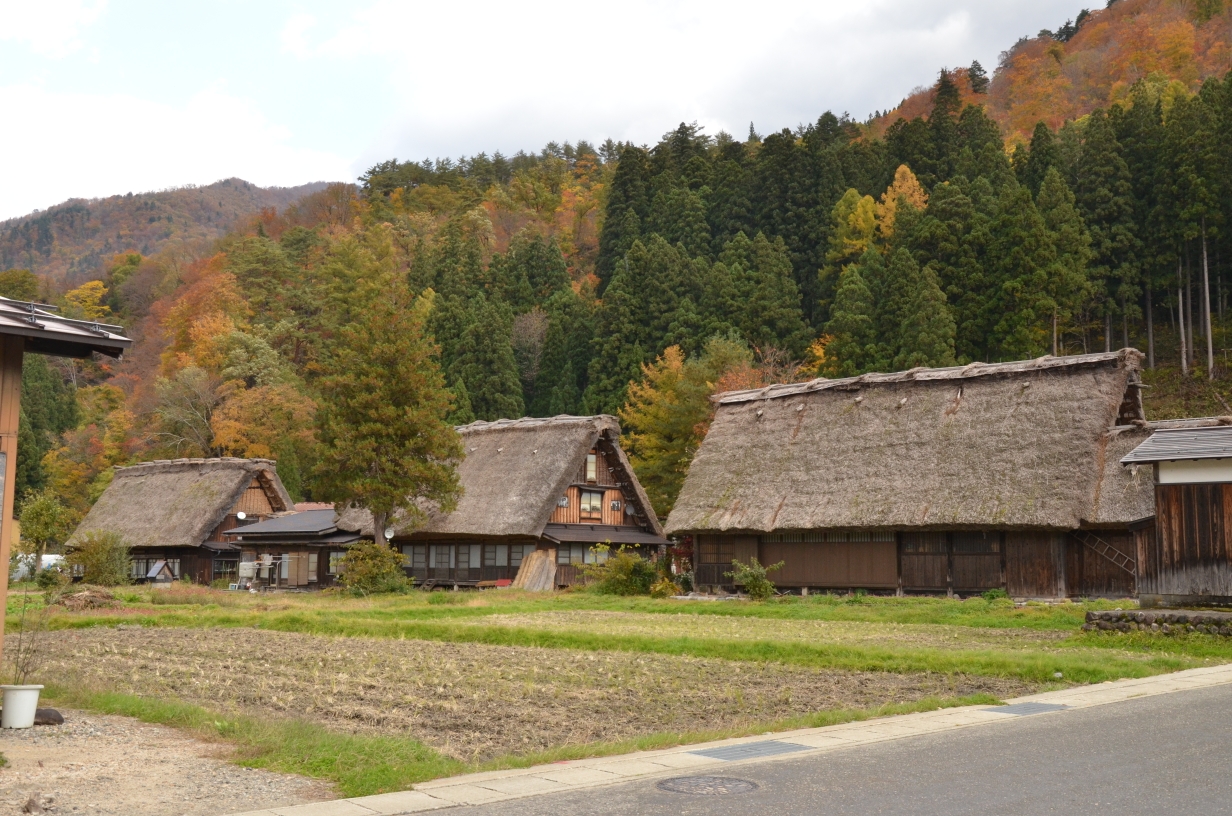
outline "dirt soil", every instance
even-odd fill
[[[229,752],[225,746],[199,741],[171,728],[143,723],[129,718],[88,714],[59,708],[65,719],[64,725],[0,731],[0,748],[10,764],[0,771],[0,814],[18,814],[36,791],[51,815],[82,814],[105,816],[208,816],[336,798],[329,785],[306,778],[238,767],[225,760]]]
[[[249,629],[95,628],[48,633],[45,672],[48,679],[200,704],[213,709],[303,718],[336,730],[410,735],[455,758],[470,760],[525,753],[570,744],[617,740],[655,733],[722,729],[843,707],[870,707],[885,703],[987,692],[1004,698],[1031,692],[1036,687],[1015,679],[873,672],[820,671],[801,667],[670,656],[358,638],[339,638]]]

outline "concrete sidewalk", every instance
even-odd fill
[[[749,763],[801,758],[856,746],[969,727],[994,724],[1025,716],[1064,716],[1065,710],[1091,707],[1138,698],[1232,683],[1232,665],[1223,665],[1146,678],[1083,686],[1014,699],[1005,707],[973,706],[883,718],[821,728],[797,730],[611,757],[570,761],[524,769],[488,772],[441,779],[420,784],[410,791],[254,811],[236,816],[393,816],[458,806],[485,804],[539,795],[615,784],[637,778],[656,778]]]

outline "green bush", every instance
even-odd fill
[[[118,533],[107,531],[92,531],[72,540],[65,561],[74,575],[79,575],[84,583],[100,586],[119,586],[129,583],[131,567],[128,545]]]
[[[1009,596],[1006,590],[1001,588],[996,588],[985,591],[982,594],[983,599],[990,602],[1001,599],[1008,599]]]
[[[724,574],[733,579],[734,584],[743,586],[745,593],[754,600],[765,600],[775,595],[775,585],[767,578],[768,573],[783,568],[785,561],[769,566],[762,566],[756,558],[751,558],[748,564],[744,564],[737,560],[733,560],[733,570]]]
[[[45,592],[60,587],[67,582],[68,578],[61,570],[56,567],[51,567],[41,570],[36,574],[35,583],[39,589]]]
[[[651,588],[660,577],[654,564],[640,557],[633,551],[622,546],[600,563],[584,566],[583,571],[589,586],[598,593],[625,596],[650,594]],[[601,555],[610,551],[606,545],[600,545],[594,549]]]
[[[341,562],[339,583],[349,591],[360,595],[407,592],[413,583],[406,575],[403,568],[403,556],[388,546],[371,541],[363,541],[350,547]]]

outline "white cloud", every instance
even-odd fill
[[[1020,0],[990,4],[982,0],[764,0],[759,3],[630,0],[621,4],[471,2],[461,14],[453,3],[377,1],[361,10],[331,20],[294,17],[283,30],[284,53],[334,64],[377,58],[387,67],[392,89],[385,121],[379,122],[361,162],[523,148],[534,149],[551,139],[606,138],[651,142],[680,121],[698,120],[712,133],[722,128],[743,136],[751,119],[762,132],[809,122],[828,109],[862,118],[874,110],[893,107],[916,86],[932,82],[941,66],[967,65],[977,58],[991,71],[1001,50],[1045,24],[1054,27],[1077,10],[1074,0]]]
[[[64,57],[82,47],[81,30],[91,25],[101,17],[106,7],[106,0],[0,0],[0,40],[23,42],[36,54],[55,58]]]
[[[0,165],[0,218],[12,217],[74,197],[97,197],[132,191],[147,191],[188,184],[206,184],[235,175],[259,185],[291,186],[315,180],[350,180],[349,160],[331,153],[291,146],[291,132],[267,120],[253,101],[229,95],[219,87],[205,90],[177,105],[160,104],[126,95],[88,95],[50,92],[33,85],[0,86],[0,109],[17,113],[14,118],[31,126],[0,128],[0,154],[10,158]]]

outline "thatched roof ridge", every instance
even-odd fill
[[[457,470],[463,492],[455,512],[444,514],[429,506],[427,522],[418,528],[405,521],[393,523],[396,535],[421,534],[490,537],[540,537],[558,502],[583,465],[588,451],[604,438],[616,452],[618,467],[625,471],[650,525],[660,534],[662,530],[650,509],[650,502],[632,474],[632,469],[619,447],[620,425],[615,416],[603,415],[581,417],[562,415],[554,417],[478,421],[456,428],[462,439],[465,455]],[[371,514],[364,510],[353,508],[342,512],[339,527],[373,535]]]
[[[213,458],[164,460],[116,468],[114,478],[73,534],[74,539],[88,532],[109,531],[121,534],[130,546],[172,546],[195,547],[201,545],[235,505],[254,479],[258,479],[276,511],[291,509],[293,502],[277,475],[275,461],[263,459]]]
[[[829,529],[949,529],[976,528],[1073,529],[1085,524],[1123,524],[1149,514],[1150,484],[1116,463],[1134,442],[1147,434],[1138,393],[1141,354],[1132,348],[1111,353],[905,372],[782,386],[725,394],[666,525],[668,533]]]
[[[868,373],[854,377],[835,379],[820,378],[804,383],[776,384],[757,389],[726,392],[716,395],[715,400],[721,404],[729,404],[760,400],[782,398],[831,389],[848,390],[864,385],[911,382],[963,380],[977,377],[1022,375],[1026,373],[1086,366],[1096,366],[1113,362],[1122,363],[1136,370],[1140,368],[1142,354],[1135,349],[1126,348],[1118,351],[1059,357],[1045,356],[1031,360],[996,363],[974,362],[964,366],[933,368],[920,367],[893,373]]]

